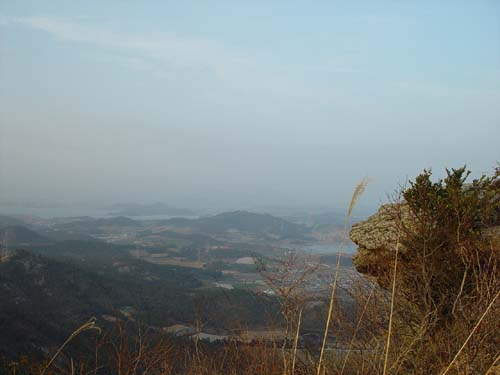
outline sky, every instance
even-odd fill
[[[477,175],[491,172],[500,158],[500,2],[496,1],[207,1],[4,1],[0,5],[0,201],[39,201],[90,204],[163,201],[174,205],[237,208],[275,206],[341,208],[346,205],[356,184],[365,177],[372,179],[360,204],[375,208],[400,186],[426,168],[432,168],[436,177],[442,177],[444,169],[466,165]]]

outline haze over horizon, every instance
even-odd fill
[[[108,1],[69,2],[59,1],[5,1],[0,8],[0,200],[15,200],[111,204],[121,202],[166,202],[175,206],[246,207],[270,205],[344,207],[358,181],[367,176],[373,179],[360,204],[374,208],[405,179],[414,177],[425,168],[432,168],[438,178],[445,169],[467,165],[475,175],[491,172],[500,158],[500,3],[492,1],[388,2],[307,2],[150,2]]]

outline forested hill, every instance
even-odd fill
[[[43,236],[32,230],[20,225],[12,225],[0,229],[0,243],[7,247],[46,244],[51,242],[47,237]]]
[[[167,225],[190,228],[196,231],[207,233],[220,233],[227,232],[232,230],[254,234],[268,234],[283,237],[301,237],[309,234],[309,229],[303,225],[292,223],[283,219],[266,214],[254,213],[246,211],[235,211],[222,213],[214,216],[195,219],[190,219],[176,218],[164,221]]]

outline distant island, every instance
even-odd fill
[[[111,207],[112,211],[110,214],[114,215],[125,216],[152,216],[157,215],[180,216],[195,216],[195,213],[189,209],[173,207],[169,205],[159,202],[155,203],[147,204],[129,203],[131,204],[115,204]]]

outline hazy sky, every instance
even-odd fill
[[[376,205],[399,184],[428,166],[440,175],[443,168],[466,164],[475,172],[491,172],[500,157],[500,1],[233,1],[4,1],[0,4],[0,193],[2,199],[117,202],[162,200],[176,204],[221,204],[244,207],[269,204],[343,206],[357,181],[368,175],[373,179],[362,202],[366,205]]]

